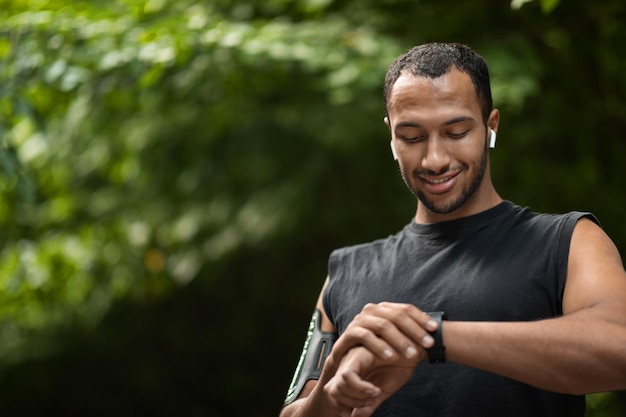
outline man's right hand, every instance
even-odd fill
[[[324,393],[328,396],[335,409],[345,416],[368,417],[384,401],[408,381],[420,361],[427,359],[426,349],[433,345],[434,341],[429,332],[436,330],[437,324],[426,314],[414,306],[409,304],[383,302],[378,304],[368,304],[352,321],[334,345],[327,365],[334,369],[326,369],[321,379]]]
[[[381,403],[392,395],[406,383],[412,376],[419,361],[417,357],[412,360],[398,355],[393,360],[380,358],[364,347],[355,347],[345,355],[334,375],[324,386],[324,390],[334,408],[340,411],[343,417],[368,417],[379,407]]]
[[[411,304],[407,304],[383,302],[378,304],[367,304],[348,326],[333,348],[333,353],[339,361],[346,352],[356,346],[363,346],[382,359],[394,359],[398,356],[411,360],[422,360],[427,358],[426,350],[434,345],[434,341],[429,332],[436,330],[437,324],[426,314]]]
[[[412,374],[416,364],[427,358],[426,349],[432,346],[434,341],[428,332],[436,330],[436,323],[426,314],[411,304],[384,303],[366,305],[347,327],[335,343],[325,364],[319,380],[309,380],[299,397],[302,401],[297,401],[283,408],[280,417],[341,415],[348,416],[355,412],[355,416],[368,416],[374,411],[363,407],[368,405],[377,407],[382,401],[376,395],[389,396],[405,383]],[[337,395],[349,395],[338,389],[331,388],[344,383],[347,389],[353,389],[371,394],[361,383],[374,384],[379,383],[384,392],[374,391],[376,398],[356,398],[357,402],[346,406]],[[320,295],[317,306],[322,312],[322,330],[327,331],[336,331],[326,316]],[[340,378],[334,380],[340,365],[343,369]],[[369,352],[369,355],[359,355],[363,351]],[[400,385],[393,386],[394,381]]]

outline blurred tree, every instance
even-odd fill
[[[497,185],[505,197],[538,210],[562,211],[574,208],[595,211],[620,248],[626,247],[626,231],[621,224],[625,178],[619,174],[626,81],[620,49],[626,35],[618,29],[626,8],[619,0],[601,2],[514,1],[510,4],[489,1],[323,0],[283,1],[120,0],[116,1],[0,0],[0,136],[0,224],[2,228],[0,263],[0,414],[130,415],[275,416],[300,349],[304,329],[324,274],[326,258],[332,248],[379,237],[400,228],[413,215],[414,201],[405,189],[388,154],[387,133],[382,123],[381,83],[387,66],[402,49],[427,40],[458,41],[473,45],[490,63],[495,101],[504,115],[492,166]],[[591,397],[590,416],[623,415],[615,393]]]
[[[0,222],[6,227],[0,272],[6,287],[3,314],[18,346],[21,328],[40,329],[74,320],[96,323],[116,298],[157,296],[192,280],[204,264],[210,264],[246,245],[252,245],[296,228],[302,186],[314,180],[326,157],[324,147],[342,147],[343,130],[323,134],[327,101],[348,102],[355,87],[374,84],[372,57],[384,53],[388,61],[396,50],[389,39],[375,39],[371,32],[350,29],[339,19],[310,24],[276,20],[258,24],[250,10],[237,6],[232,11],[188,1],[171,4],[164,2],[109,3],[105,6],[84,3],[42,2],[21,10],[22,2],[9,3],[5,9],[4,90],[2,98],[5,172]],[[349,119],[358,116],[349,106],[337,104]],[[13,351],[5,344],[6,355],[26,354],[22,347]],[[293,11],[304,15],[316,12],[311,6]]]

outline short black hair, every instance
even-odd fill
[[[384,97],[385,109],[387,109],[388,101],[393,86],[402,73],[407,71],[416,76],[433,78],[437,78],[449,72],[453,66],[462,72],[468,74],[475,88],[484,123],[486,123],[491,112],[493,104],[490,85],[489,71],[485,60],[468,46],[457,43],[428,43],[411,48],[397,58],[389,67],[385,78],[384,89]]]

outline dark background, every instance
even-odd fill
[[[493,182],[503,197],[538,211],[561,212],[575,209],[594,212],[622,252],[626,249],[624,156],[626,152],[626,61],[624,57],[626,5],[620,0],[523,2],[359,0],[328,1],[52,1],[28,4],[1,0],[0,171],[0,415],[258,417],[277,415],[298,358],[313,306],[326,273],[327,257],[333,248],[387,236],[406,224],[415,212],[415,201],[402,182],[388,149],[388,133],[383,125],[382,82],[387,65],[406,48],[429,40],[468,43],[485,57],[491,68],[495,105],[502,111],[497,147],[492,153]],[[588,416],[621,416],[626,414],[626,398],[622,392],[590,395]]]

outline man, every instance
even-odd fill
[[[385,80],[386,124],[391,134],[391,145],[403,178],[418,200],[415,218],[402,231],[385,239],[332,252],[329,263],[329,274],[319,298],[302,355],[280,417],[341,416],[583,416],[585,409],[584,393],[626,389],[626,274],[616,247],[590,214],[575,212],[559,215],[537,214],[501,199],[490,179],[489,146],[494,147],[500,112],[492,107],[488,70],[483,58],[464,45],[432,43],[412,48],[391,64]]]

